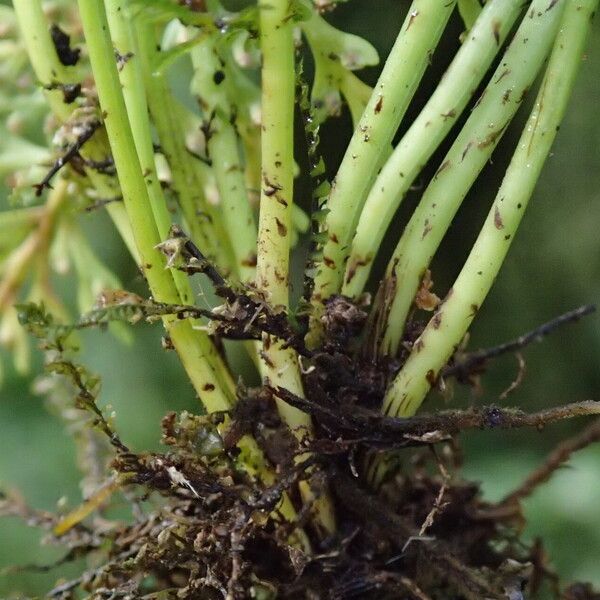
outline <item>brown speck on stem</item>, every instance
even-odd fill
[[[496,228],[496,229],[500,230],[504,228],[504,224],[499,210],[498,206],[495,207],[494,218],[494,224]]]
[[[425,219],[423,232],[422,235],[421,239],[423,240],[432,229],[432,227],[429,221],[429,219]]]
[[[495,143],[499,138],[507,127],[510,121],[507,121],[504,125],[495,131],[491,133],[482,140],[477,144],[478,148],[482,149],[486,147]]]
[[[365,266],[371,262],[371,258],[365,258],[361,259],[355,259],[348,269],[348,271],[346,279],[346,283],[349,284],[355,275],[358,267]]]
[[[269,357],[267,353],[263,351],[260,352],[261,357],[265,363],[269,368],[273,369],[275,366],[273,362]]]
[[[471,142],[469,142],[463,151],[462,155],[461,156],[461,162],[463,162],[470,148],[471,148],[473,144],[472,140]]]
[[[437,179],[440,174],[451,166],[451,161],[449,160],[445,160],[440,166],[436,172],[433,179]]]
[[[257,265],[257,257],[256,253],[252,253],[250,256],[245,259],[242,260],[241,263],[243,266],[254,267]]]
[[[283,222],[278,218],[276,217],[275,219],[277,227],[278,232],[281,237],[285,237],[287,234],[287,228]]]
[[[436,376],[435,372],[432,368],[427,372],[426,377],[426,379],[430,386],[433,387],[435,386],[437,377]]]
[[[511,70],[509,69],[504,69],[500,75],[498,77],[494,83],[497,84],[505,77],[510,74]]]
[[[276,194],[276,192],[281,191],[282,187],[274,183],[270,182],[266,176],[263,179],[265,186],[263,192],[265,196],[270,197]]]
[[[202,387],[203,391],[210,392],[215,390],[215,385],[211,383],[207,383]]]
[[[518,100],[517,99],[517,104],[521,103],[525,98],[528,92],[528,88],[524,88],[521,93]]]
[[[375,114],[379,114],[382,108],[383,104],[383,96],[380,95],[376,104],[374,108],[374,112]]]
[[[500,29],[501,25],[500,21],[496,20],[495,19],[492,23],[492,29],[493,35],[497,45],[499,46],[500,44]]]

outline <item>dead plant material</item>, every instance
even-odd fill
[[[440,303],[440,298],[434,293],[431,290],[433,286],[433,281],[431,277],[431,272],[428,268],[424,275],[419,288],[415,297],[415,305],[420,309],[427,311],[433,311]]]
[[[237,290],[233,288],[205,256],[197,246],[190,240],[179,226],[172,225],[168,239],[160,244],[159,248],[168,258],[168,266],[176,266],[191,275],[198,273],[204,273],[213,284],[216,294],[226,301],[225,305],[212,312],[211,318],[221,321],[221,326],[217,332],[220,336],[231,339],[259,339],[263,333],[275,336],[303,356],[310,356],[311,352],[306,348],[302,336],[291,324],[287,314],[279,307],[272,307],[254,290],[247,288]]]
[[[448,439],[459,432],[470,429],[509,429],[525,427],[540,429],[554,422],[575,417],[600,414],[600,402],[592,400],[572,403],[533,413],[527,413],[519,409],[503,408],[497,406],[438,412],[431,415],[419,415],[408,418],[398,418],[388,417],[358,406],[352,406],[350,410],[328,404],[322,404],[305,398],[301,398],[282,388],[275,388],[274,393],[290,404],[314,416],[331,434],[352,441],[352,436],[362,444],[387,448],[400,448],[416,445],[429,444]]]
[[[61,600],[113,598],[190,598],[329,600],[414,598],[418,600],[520,600],[552,585],[559,599],[557,583],[539,543],[530,548],[518,537],[523,518],[517,501],[532,491],[576,450],[600,438],[597,424],[566,445],[500,507],[483,501],[477,484],[461,480],[458,435],[468,429],[500,430],[518,427],[542,428],[558,420],[600,413],[600,402],[578,402],[533,413],[496,406],[447,411],[407,418],[386,418],[377,409],[398,363],[376,364],[362,357],[357,343],[367,320],[365,309],[338,295],[327,303],[323,318],[326,341],[319,349],[307,351],[287,312],[271,306],[251,288],[234,289],[179,230],[161,246],[172,266],[208,274],[224,304],[215,310],[161,304],[118,290],[105,293],[100,307],[72,327],[56,324],[40,305],[19,306],[21,319],[40,340],[47,355],[47,369],[70,382],[71,403],[88,413],[93,432],[109,438],[113,455],[103,489],[65,517],[33,511],[14,498],[0,505],[1,512],[20,516],[54,533],[47,540],[65,548],[64,561],[40,567],[50,569],[74,558],[93,556],[93,566],[71,581],[61,581],[48,595]],[[99,379],[68,357],[68,337],[74,329],[102,325],[116,319],[128,321],[156,320],[163,314],[209,319],[216,336],[257,338],[265,332],[278,337],[303,356],[305,399],[282,388],[238,386],[238,402],[230,412],[201,415],[167,413],[162,422],[164,451],[136,453],[122,440],[97,405]],[[311,504],[302,505],[297,483],[308,480],[316,497],[327,487],[332,493],[339,529],[326,540],[310,528]],[[365,488],[360,478],[366,454],[373,451],[394,451],[397,465],[376,493]],[[267,484],[240,467],[238,441],[251,434],[273,467],[274,479]],[[299,441],[282,422],[273,404],[276,396],[312,415],[316,437]],[[130,519],[110,520],[101,512],[109,499],[102,490],[124,497],[133,509]],[[590,587],[583,585],[569,587],[562,600],[595,598]],[[297,517],[287,521],[278,511],[284,496],[296,506]],[[297,540],[307,535],[312,554]]]
[[[595,305],[585,305],[563,314],[522,335],[515,339],[493,347],[466,354],[462,356],[455,356],[450,364],[441,371],[441,377],[456,377],[459,381],[467,383],[473,375],[483,372],[487,362],[502,355],[520,350],[533,343],[539,342],[562,326],[571,323],[576,322],[582,318],[597,311]]]
[[[525,376],[526,368],[526,363],[521,353],[517,352],[516,356],[518,363],[518,369],[517,374],[515,378],[505,390],[500,394],[499,399],[504,401],[508,396],[510,394],[519,388]]]
[[[77,156],[84,145],[94,134],[97,129],[101,126],[101,122],[94,120],[85,124],[81,133],[73,144],[69,146],[65,152],[57,159],[42,180],[42,181],[34,185],[36,196],[41,196],[44,190],[52,187],[50,183],[53,177],[66,165]]]

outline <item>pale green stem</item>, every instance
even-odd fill
[[[246,190],[246,181],[240,154],[239,140],[232,121],[233,113],[231,106],[231,99],[227,97],[224,79],[227,75],[227,71],[222,65],[215,51],[213,38],[208,38],[191,51],[198,93],[201,99],[201,106],[206,107],[204,117],[209,128],[207,146],[219,193],[219,205],[235,258],[234,272],[242,283],[249,283],[255,279],[257,234],[255,221]]]
[[[464,266],[445,300],[414,345],[410,356],[387,393],[383,408],[385,413],[394,416],[410,416],[416,412],[439,373],[463,338],[476,313],[488,294],[508,251],[558,130],[573,88],[574,80],[582,62],[586,38],[590,28],[591,19],[599,0],[578,0],[567,2],[553,51],[533,109],[492,207]]]
[[[285,0],[272,0],[260,8],[261,49],[263,54],[262,75],[262,128],[261,151],[262,159],[260,209],[257,254],[257,286],[271,305],[287,309],[289,305],[289,262],[291,231],[291,214],[293,199],[294,140],[293,135],[295,84],[293,29],[288,17],[289,2]],[[267,376],[272,385],[284,387],[303,396],[297,356],[293,350],[281,348],[281,343],[267,336],[264,341],[264,350]],[[290,428],[309,430],[311,417],[279,400],[279,409]]]
[[[190,52],[195,71],[192,87],[193,92],[198,95],[208,129],[207,150],[209,155],[219,194],[219,208],[228,234],[234,257],[232,276],[245,284],[253,282],[256,276],[257,228],[247,189],[247,181],[240,158],[239,140],[234,126],[231,121],[233,117],[232,102],[238,99],[228,97],[225,79],[229,74],[217,55],[216,46],[217,39],[209,34]],[[263,344],[259,341],[248,341],[244,345],[258,371],[264,375],[264,364],[259,355]],[[255,162],[260,182],[260,146],[258,146],[250,159]]]
[[[160,239],[163,240],[167,238],[172,221],[156,168],[142,67],[140,55],[136,50],[131,22],[126,16],[126,8],[128,3],[124,0],[105,0],[105,4],[113,45],[118,56],[124,57],[119,69],[119,76],[128,117],[148,196]],[[185,304],[194,304],[194,296],[187,274],[173,269],[172,274],[181,302]],[[224,368],[221,374],[222,384],[227,390],[233,388],[233,382]],[[163,112],[168,112],[167,98],[163,98]],[[200,325],[200,322],[194,321],[194,325]]]
[[[240,282],[247,283],[254,280],[256,273],[256,245],[257,235],[255,219],[247,196],[245,179],[243,167],[239,155],[238,140],[233,124],[216,114],[211,123],[211,132],[208,144],[209,153],[213,161],[213,169],[218,187],[224,223],[229,235],[235,258],[235,270]]]
[[[293,135],[295,88],[295,76],[293,31],[288,12],[290,5],[288,0],[270,0],[269,4],[260,5],[260,35],[262,54],[262,87],[261,188],[257,261],[257,287],[271,305],[286,309],[289,305],[289,266],[293,197]],[[266,335],[263,339],[264,372],[267,380],[272,386],[285,388],[300,396],[304,395],[297,354],[291,349],[282,347],[281,341]],[[329,535],[335,530],[335,520],[328,495],[315,498],[307,481],[300,481],[299,488],[304,501],[314,502],[316,521]],[[311,417],[277,398],[278,409],[282,418],[299,438],[311,433]]]
[[[104,7],[100,0],[79,0],[79,9],[99,99],[104,115],[104,121],[120,183],[126,209],[131,223],[135,225],[133,230],[137,247],[142,260],[141,266],[155,300],[165,302],[177,302],[179,296],[170,271],[166,270],[164,258],[156,248],[160,240],[153,218],[147,189],[134,142],[118,75]],[[165,325],[197,392],[209,412],[229,409],[233,401],[232,390],[225,386],[226,367],[207,335],[193,330],[190,322],[165,319]]]
[[[63,122],[67,120],[73,109],[63,101],[63,96],[60,90],[50,90],[46,89],[52,83],[74,83],[73,70],[62,65],[58,58],[54,45],[50,36],[48,23],[39,0],[13,0],[13,5],[19,26],[21,35],[27,49],[31,64],[40,83],[45,89],[46,96],[54,114]]]
[[[422,278],[442,239],[469,189],[491,156],[495,147],[517,111],[541,67],[552,45],[564,6],[565,0],[533,0],[515,36],[472,113],[430,183],[403,233],[388,265],[386,275],[380,286],[376,299],[371,338],[378,347],[379,355],[395,356],[399,347],[407,316]]]
[[[118,92],[120,88],[104,11],[100,3],[81,2],[82,17],[86,17],[89,44],[92,38],[93,52],[92,64],[96,66],[104,53],[105,68],[98,78],[105,105],[104,93],[109,94],[106,112],[112,115],[109,137],[119,132],[124,138],[118,137],[118,149],[114,157],[122,177],[124,164],[126,184],[123,192],[129,213],[125,213],[125,207],[119,203],[111,203],[113,219],[125,241],[130,241],[130,250],[135,259],[138,253],[133,241],[129,218],[135,223],[136,240],[144,260],[139,262],[145,270],[155,298],[173,302],[178,296],[170,274],[164,270],[162,257],[155,252],[154,245],[160,240],[151,218],[149,199],[134,146],[123,99]],[[204,333],[194,331],[188,321],[173,322],[167,321],[166,325],[184,366],[196,390],[209,410],[227,410],[233,401],[233,383],[215,348]],[[263,456],[253,440],[246,435],[239,443],[241,461],[245,468],[260,475],[268,485],[274,482],[273,475],[266,469]],[[40,18],[35,45],[28,47],[36,73],[41,81],[51,81],[43,69],[55,66],[50,60],[38,60],[38,52],[45,51],[47,57],[52,56],[56,59],[53,47],[38,44],[39,39],[45,35],[49,41],[46,23]],[[88,175],[101,196],[112,197],[120,191],[110,180],[93,170],[89,170]],[[102,157],[105,139],[97,133],[85,146],[86,151],[93,147],[92,155]],[[278,509],[289,520],[295,518],[295,511],[287,495]],[[310,545],[301,531],[298,535],[306,551],[310,549]],[[62,104],[56,103],[58,115],[67,118],[71,115],[61,111]],[[28,7],[39,9],[38,3],[27,3]],[[29,12],[24,12],[25,23],[28,24]]]
[[[204,179],[201,175],[199,166],[193,163],[198,160],[192,156],[186,147],[184,125],[178,106],[163,74],[155,72],[153,66],[158,53],[152,25],[139,18],[136,22],[136,30],[138,49],[143,66],[148,103],[153,123],[157,132],[162,151],[170,167],[173,186],[176,192],[191,238],[208,258],[213,261],[223,274],[229,274],[232,269],[228,234],[222,225],[220,213],[209,206],[204,195]],[[165,110],[165,103],[170,104],[171,110]]]
[[[113,202],[105,207],[105,208],[117,231],[123,241],[133,260],[138,266],[141,262],[139,255],[125,207],[120,202]],[[91,181],[96,190],[100,192],[107,186],[102,186],[90,172],[88,172]]]
[[[252,206],[257,207],[259,200],[261,160],[260,132],[247,129],[239,132],[242,140],[244,152],[245,164],[245,174],[246,188],[249,193],[249,199]]]
[[[373,262],[387,229],[403,199],[417,176],[458,119],[486,73],[523,7],[522,0],[492,0],[487,3],[433,94],[417,118],[403,137],[386,163],[372,186],[359,219],[344,277],[342,294],[355,298],[361,294],[367,282]]]
[[[126,108],[152,211],[160,239],[166,239],[173,219],[168,210],[166,200],[157,173],[153,146],[141,63],[135,48],[131,20],[126,17],[127,0],[105,0],[106,12],[114,49],[122,61],[119,70],[119,79],[121,83]],[[174,270],[172,273],[182,304],[194,304],[194,299],[190,284],[185,273]],[[164,110],[169,110],[165,105]]]
[[[168,230],[169,224],[168,215],[163,211],[164,199],[157,194],[153,196],[152,185],[156,182],[154,160],[149,128],[147,124],[147,114],[145,100],[142,95],[144,88],[140,73],[124,79],[121,74],[126,105],[129,99],[133,112],[138,111],[143,107],[143,115],[134,116],[128,110],[134,138],[139,141],[138,152],[145,160],[141,165],[150,201],[156,200],[157,204],[154,213],[159,229]],[[195,384],[201,385],[201,389],[196,388],[210,413],[215,410],[224,410],[225,406],[205,404],[205,395],[216,391],[212,382],[215,378],[219,378],[224,390],[231,389],[232,382],[225,368],[220,372],[209,364],[213,369],[214,378],[209,380],[197,377],[199,368],[205,360],[206,341],[211,353],[216,351],[204,332],[194,331],[187,322],[178,324],[166,323],[185,369]],[[246,470],[261,477],[266,484],[274,484],[273,473],[266,467],[264,456],[252,438],[245,435],[239,443],[240,461]],[[285,495],[279,508],[284,517],[291,519],[295,518],[295,512],[289,498]],[[297,536],[307,552],[311,547],[302,532],[298,532]],[[165,104],[167,96],[161,96],[163,112],[169,112]],[[115,0],[104,0],[108,3],[116,4]],[[177,134],[177,130],[170,132],[170,137]],[[127,96],[127,83],[131,87]],[[186,279],[187,291],[189,291],[189,284]],[[113,15],[116,19],[120,18],[119,14]],[[138,67],[135,62],[131,69]],[[236,399],[227,399],[229,403]],[[117,51],[122,52],[119,46]]]
[[[49,26],[41,7],[40,0],[13,0],[13,5],[23,40],[25,44],[31,65],[41,85],[46,86],[52,83],[71,83],[75,81],[71,70],[59,61],[49,31]],[[107,205],[107,211],[135,260],[139,263],[139,259],[128,220],[123,206],[116,201]],[[76,105],[64,103],[61,90],[44,91],[54,115],[63,123],[70,118]],[[98,173],[92,169],[86,169],[86,173],[102,197],[110,198],[118,194],[118,189],[110,184],[105,176]],[[93,138],[87,142],[82,151],[83,156],[91,155],[101,159],[107,157],[102,151],[102,145],[97,139],[100,132],[96,132]]]
[[[189,350],[179,355],[187,372],[196,374],[199,364],[205,359],[201,351],[207,341],[211,352],[215,352],[214,347],[204,332],[193,331],[189,326],[182,331],[177,332],[179,344],[173,334],[173,326],[170,327],[171,335],[177,349],[182,348]],[[244,436],[238,444],[240,451],[240,461],[246,470],[258,476],[268,485],[272,485],[274,481],[273,472],[266,466],[264,455],[250,436]],[[183,132],[180,127],[172,127],[170,131],[157,127],[162,134],[161,141],[168,144],[170,148],[188,163],[190,156],[184,156],[185,148],[176,144],[172,138],[180,134],[179,140],[183,140]],[[161,76],[155,75],[151,78],[157,85],[150,93],[151,100],[161,100],[163,114],[168,108],[165,104],[169,92]],[[289,520],[293,520],[296,516],[295,510],[288,497],[284,496],[279,507],[281,514]],[[222,372],[214,372],[226,389],[231,389],[232,382],[225,367]],[[176,165],[174,169],[190,182],[194,175],[194,170],[182,165]],[[207,392],[211,394],[213,385],[209,381],[201,380],[202,389],[198,392],[203,400]],[[310,551],[310,544],[303,532],[299,531],[296,535],[300,544],[304,546],[305,551]],[[199,204],[188,191],[184,190],[188,197],[185,201],[188,206]],[[146,156],[150,161],[151,140],[147,137]],[[160,96],[152,96],[157,88],[164,93]],[[147,172],[143,171],[149,190],[151,182],[147,181]],[[165,119],[158,118],[163,128],[166,123]],[[143,89],[143,84],[139,79],[136,83]],[[210,406],[206,405],[210,413],[215,409]],[[159,220],[165,216],[159,213]],[[216,250],[214,244],[211,249]],[[198,217],[194,212],[193,217]],[[169,158],[174,156],[170,153]],[[234,397],[231,402],[235,401]]]
[[[346,258],[349,254],[351,241],[362,207],[379,168],[389,152],[392,140],[421,79],[455,5],[455,1],[443,2],[439,0],[414,0],[409,9],[408,13],[365,110],[353,135],[335,179],[326,207],[329,211],[325,226],[328,236],[323,249],[323,257],[317,268],[313,298],[315,315],[311,327],[318,328],[322,301],[341,290]]]

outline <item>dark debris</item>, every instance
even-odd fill
[[[80,54],[80,48],[71,48],[70,43],[70,36],[63,31],[58,25],[52,24],[50,31],[51,37],[61,64],[65,66],[73,66],[77,64]]]
[[[527,544],[519,537],[525,522],[519,501],[550,476],[575,451],[600,438],[597,423],[563,445],[505,501],[496,505],[483,501],[478,484],[460,478],[461,453],[456,437],[465,429],[500,430],[515,427],[541,428],[560,419],[599,413],[599,404],[588,400],[531,414],[498,406],[439,412],[410,418],[386,418],[377,410],[398,363],[377,364],[360,355],[357,344],[366,321],[366,309],[340,296],[329,301],[323,316],[327,340],[321,348],[307,351],[286,312],[270,306],[252,289],[235,289],[208,262],[182,232],[176,231],[162,248],[172,265],[208,275],[225,304],[216,313],[187,306],[172,306],[138,299],[131,304],[105,307],[70,328],[56,326],[42,308],[31,305],[20,307],[21,318],[52,355],[47,367],[72,382],[76,406],[87,411],[96,430],[109,437],[112,444],[111,480],[132,507],[132,519],[110,522],[103,518],[76,519],[51,541],[66,546],[66,557],[94,556],[94,565],[73,581],[62,582],[49,593],[50,598],[191,598],[325,600],[374,599],[460,600],[546,598],[548,591],[561,600],[598,600],[598,594],[585,584],[572,585],[562,594],[540,542]],[[217,335],[258,339],[262,334],[275,335],[302,355],[306,399],[279,387],[238,388],[238,401],[233,411],[205,416],[169,413],[162,420],[164,452],[135,453],[122,442],[96,405],[99,380],[64,356],[68,334],[74,329],[119,320],[154,319],[163,314],[214,320]],[[338,527],[335,535],[325,538],[310,524],[311,504],[302,505],[298,482],[307,480],[316,497],[328,488],[333,499]],[[256,440],[273,467],[273,479],[264,483],[239,465],[240,441],[249,434]],[[315,437],[298,440],[280,420],[274,404],[275,396],[313,416]],[[30,510],[13,498],[0,503],[0,513],[17,515],[56,532],[58,517]],[[363,481],[375,454],[383,451],[395,467],[372,490]],[[289,523],[277,512],[284,495],[296,508],[297,518]]]

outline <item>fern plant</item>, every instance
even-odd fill
[[[562,593],[538,550],[519,540],[520,501],[576,450],[600,438],[595,422],[504,501],[492,505],[460,478],[455,438],[462,430],[542,426],[567,417],[600,414],[600,405],[590,400],[531,413],[500,406],[416,414],[432,388],[442,389],[453,378],[472,383],[486,360],[519,347],[593,310],[587,306],[515,342],[481,354],[465,352],[468,331],[507,255],[566,110],[598,0],[422,0],[398,5],[398,35],[372,89],[355,72],[380,61],[370,42],[332,26],[327,19],[336,2],[301,0],[267,0],[235,8],[215,0],[15,0],[2,10],[5,35],[0,72],[5,120],[0,163],[12,186],[10,206],[0,214],[0,341],[12,350],[16,369],[28,372],[30,336],[36,339],[45,356],[46,388],[70,420],[72,405],[83,412],[77,430],[82,454],[93,442],[101,445],[106,477],[88,487],[84,503],[59,515],[39,514],[7,495],[2,508],[49,529],[52,542],[67,548],[71,558],[94,554],[81,578],[57,584],[49,596],[60,598],[356,598],[519,598],[553,591],[565,598],[595,598],[590,587],[574,585]],[[77,361],[78,330],[108,327],[118,345],[136,332],[131,326],[143,321],[161,323],[163,348],[175,351],[199,400],[197,413],[167,414],[162,422],[164,453],[136,453],[99,407],[100,379]],[[465,197],[530,93],[536,97],[494,201],[458,277],[441,300],[434,292],[430,264]],[[144,296],[125,290],[111,266],[100,261],[82,230],[82,213],[106,210],[147,285]],[[406,124],[406,114],[455,11],[464,26],[459,49],[418,116]],[[384,237],[408,191],[445,146],[445,152],[391,254],[385,255]],[[355,126],[337,169],[325,164],[320,149],[321,125],[334,128],[345,110]],[[71,266],[77,279],[77,315],[54,290],[54,280]],[[134,518],[110,522],[98,517],[121,494],[134,506]],[[252,387],[232,365],[237,351],[263,383]],[[382,280],[371,286],[372,266],[389,260]],[[31,131],[43,131],[44,143],[31,143]]]

